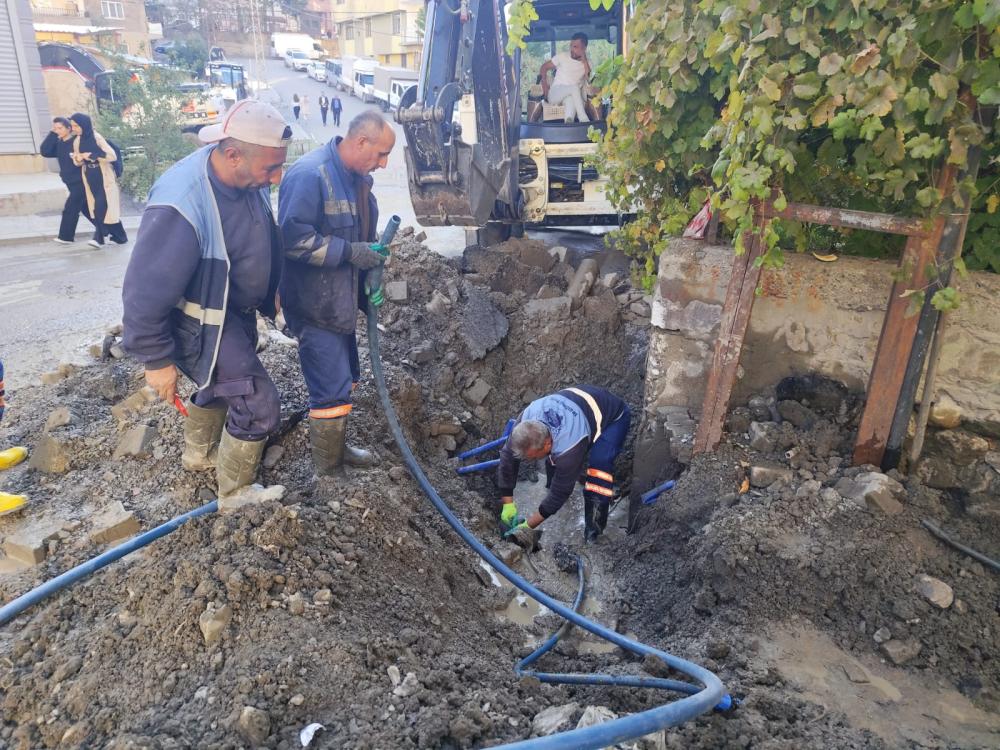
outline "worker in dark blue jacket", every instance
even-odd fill
[[[630,424],[630,410],[623,400],[606,389],[597,386],[581,385],[564,389],[531,402],[520,415],[500,455],[497,479],[502,504],[501,521],[508,526],[515,525],[506,534],[522,545],[532,550],[539,535],[535,530],[545,519],[560,509],[571,494],[577,481],[583,480],[585,540],[593,543],[606,527],[614,485],[614,463],[624,444]],[[521,460],[536,460],[546,458],[548,493],[536,511],[524,521],[516,524],[517,510],[513,495]]]
[[[373,170],[384,168],[395,141],[395,133],[379,113],[370,109],[352,119],[346,137],[338,137],[296,161],[287,173],[279,192],[279,222],[285,246],[285,268],[279,293],[287,325],[298,339],[300,363],[309,394],[309,422],[313,461],[318,476],[333,476],[342,472],[344,463],[365,468],[374,462],[371,452],[346,445],[347,418],[352,409],[351,392],[360,377],[356,337],[357,313],[365,291],[376,302],[381,302],[381,288],[364,288],[368,271],[382,268],[389,250],[375,244],[378,204],[371,192]]]

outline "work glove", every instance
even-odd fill
[[[513,502],[503,503],[500,514],[500,519],[503,525],[509,529],[515,527],[518,521],[516,504]]]
[[[351,251],[348,260],[352,265],[362,270],[370,270],[383,265],[388,255],[388,249],[376,243],[356,242],[351,242],[350,247]]]
[[[385,300],[383,290],[383,284],[384,266],[380,265],[367,271],[364,283],[364,291],[371,305],[376,308],[382,305]]]
[[[528,525],[527,521],[523,521],[504,534],[504,538],[517,544],[530,553],[536,551],[541,534],[541,531],[533,528]]]

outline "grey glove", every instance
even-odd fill
[[[363,242],[350,242],[351,252],[347,262],[362,270],[368,270],[381,265],[385,262],[385,257],[380,253],[375,250],[371,249],[371,243]]]

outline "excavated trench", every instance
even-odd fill
[[[659,748],[995,747],[997,625],[994,608],[1000,590],[988,573],[913,533],[911,517],[938,505],[938,493],[907,483],[912,508],[890,520],[866,515],[824,490],[844,475],[851,415],[823,414],[808,429],[776,424],[770,461],[782,462],[787,440],[801,446],[789,481],[739,494],[746,464],[763,458],[741,438],[747,426],[731,423],[731,438],[718,454],[697,459],[672,491],[642,515],[636,534],[625,536],[625,502],[617,507],[602,542],[584,547],[579,493],[545,525],[541,552],[529,559],[498,537],[491,476],[457,476],[455,454],[498,436],[509,418],[536,396],[582,381],[611,387],[640,412],[647,332],[642,295],[610,273],[577,303],[566,294],[578,257],[527,240],[445,261],[404,233],[389,272],[388,303],[381,309],[381,352],[391,396],[409,442],[433,484],[470,530],[545,591],[569,603],[576,590],[572,555],[583,553],[589,577],[585,613],[611,628],[705,665],[747,701],[734,713],[710,715],[628,747]],[[305,425],[294,423],[307,401],[293,346],[274,330],[264,330],[262,359],[280,389],[287,429],[269,449],[259,481],[287,488],[282,499],[198,520],[31,610],[0,631],[0,748],[299,748],[301,730],[318,723],[310,748],[457,748],[490,746],[662,704],[663,694],[627,688],[558,687],[515,678],[511,667],[562,622],[513,590],[464,546],[426,501],[398,456],[369,378],[357,390],[350,437],[380,454],[380,465],[336,481],[313,479]],[[15,542],[45,558],[36,565],[0,559],[0,602],[106,549],[99,513],[116,501],[146,529],[212,499],[212,477],[179,469],[182,423],[175,410],[134,395],[142,381],[133,363],[111,359],[12,395],[0,443],[30,445],[34,461],[0,475],[0,487],[32,495],[30,510],[0,520],[5,551]],[[555,671],[677,676],[574,629],[542,665]],[[964,612],[939,612],[911,594],[913,577],[926,572],[953,581]],[[870,638],[879,627],[924,644],[922,654],[906,667],[887,665]],[[531,509],[544,491],[535,469],[523,468],[518,504]],[[995,526],[958,526],[967,541],[982,547]],[[633,436],[616,474],[627,493]]]

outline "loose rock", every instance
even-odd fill
[[[554,734],[572,726],[572,718],[576,715],[580,708],[578,703],[574,702],[560,706],[552,706],[536,714],[532,721],[532,735],[537,736],[546,736]]]
[[[271,721],[268,713],[251,706],[244,706],[239,717],[238,728],[239,733],[248,741],[255,744],[261,744],[265,742],[271,733]]]
[[[935,606],[941,609],[946,609],[951,606],[954,600],[954,594],[952,589],[947,583],[926,574],[918,576],[916,585],[918,593],[920,594]]]
[[[203,635],[206,645],[211,646],[219,640],[231,621],[232,613],[232,609],[228,604],[217,608],[214,604],[210,604],[208,608],[199,616],[199,626]]]

